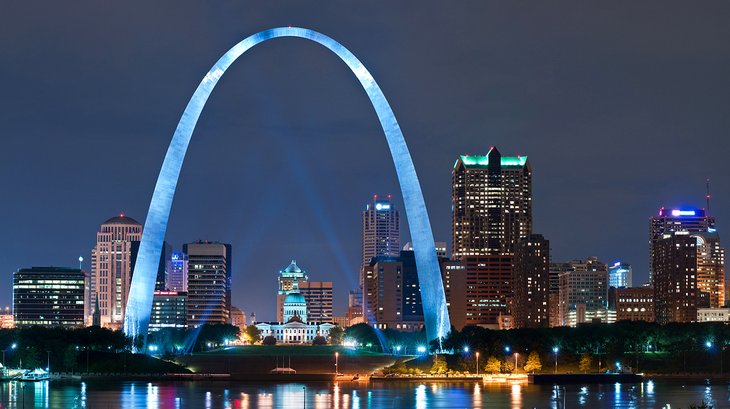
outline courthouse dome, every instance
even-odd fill
[[[294,292],[287,295],[284,301],[285,306],[286,305],[295,304],[306,304],[306,301],[303,295],[299,293],[294,293]]]
[[[141,223],[130,217],[123,215],[125,214],[121,214],[119,215],[111,218],[104,222],[103,224],[115,224],[136,225],[141,225]]]

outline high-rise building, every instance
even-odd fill
[[[298,284],[300,293],[304,297],[307,304],[308,316],[308,321],[321,323],[328,322],[332,322],[333,316],[333,282],[324,282],[304,281]]]
[[[720,245],[720,239],[718,234],[713,228],[713,232],[701,232],[690,235],[696,239],[697,249],[697,288],[699,296],[707,299],[707,307],[712,308],[718,308],[725,305],[725,267],[724,259],[725,251]]]
[[[231,245],[217,242],[200,241],[183,245],[183,252],[187,254],[189,262],[188,271],[188,285],[187,324],[190,329],[207,323],[214,324],[225,324],[229,322],[231,301],[231,285],[232,251]]]
[[[689,235],[687,231],[681,230],[664,234],[662,238],[654,242],[652,253],[653,274],[652,279],[654,286],[655,317],[657,322],[661,324],[672,322],[694,322],[697,318],[697,306],[699,295],[697,289],[697,239]]]
[[[287,295],[295,291],[298,292],[299,284],[300,284],[309,280],[305,271],[299,268],[295,260],[292,260],[290,264],[284,269],[279,271],[278,278],[277,309],[277,322],[284,322],[283,305]]]
[[[182,292],[187,292],[188,280],[188,267],[189,263],[187,254],[183,252],[172,252],[168,269],[169,273],[168,278],[168,290]]]
[[[515,254],[513,262],[513,283],[514,289],[513,308],[514,324],[516,328],[524,328],[547,327],[549,323],[549,289],[550,285],[549,276],[550,257],[549,252],[549,241],[539,234],[532,234],[526,238],[519,240],[515,249]]]
[[[148,332],[154,332],[163,329],[183,329],[187,328],[187,294],[184,292],[170,291],[155,291],[153,297],[153,303]]]
[[[706,214],[705,210],[696,208],[677,208],[671,209],[661,208],[657,216],[651,217],[649,225],[649,267],[650,279],[653,278],[654,270],[653,264],[654,258],[654,246],[657,241],[662,239],[665,234],[681,231],[693,233],[704,232],[715,232],[715,218]]]
[[[465,266],[461,261],[457,260],[442,259],[440,265],[442,276],[442,280],[451,324],[456,330],[461,331],[467,324],[467,280]]]
[[[361,267],[369,266],[371,258],[382,256],[398,256],[401,248],[400,241],[400,223],[399,214],[391,200],[391,195],[387,195],[385,198],[374,195],[372,203],[366,205],[366,208],[362,215],[362,256]]]
[[[630,264],[621,262],[620,261],[615,263],[609,267],[609,286],[614,288],[631,287],[632,285],[632,269]]]
[[[394,329],[404,331],[417,331],[424,327],[423,311],[414,254],[410,251],[402,251],[398,257],[388,256],[380,256],[371,259],[371,263],[365,270],[364,291],[365,317],[373,326],[379,329]]]
[[[348,295],[348,312],[347,316],[348,320],[348,324],[345,327],[365,322],[363,315],[363,292],[362,288],[358,288],[358,289],[350,291]]]
[[[506,255],[490,255],[488,256],[462,257],[463,259],[441,264],[446,270],[441,272],[443,277],[445,273],[449,277],[444,283],[447,296],[447,304],[451,309],[450,319],[455,323],[465,325],[475,325],[497,329],[500,315],[508,315],[508,301],[513,297],[512,279],[513,257]]]
[[[84,299],[85,295],[86,273],[79,269],[54,267],[33,267],[19,270],[13,273],[13,313],[16,327],[27,327],[35,325],[53,327],[84,327],[85,311]]]
[[[467,257],[487,255],[512,255],[517,241],[529,235],[532,229],[531,168],[526,156],[510,157],[502,156],[496,148],[492,147],[486,156],[460,156],[456,161],[452,175],[452,255],[456,259]]]
[[[574,325],[599,319],[603,322],[609,321],[608,304],[608,266],[600,261],[595,257],[590,257],[586,261],[574,260],[569,262],[569,270],[559,273],[559,314],[562,320],[561,325]]]
[[[86,299],[87,309],[87,316],[92,317],[94,304],[98,294],[101,325],[105,327],[120,328],[123,322],[132,274],[132,243],[141,240],[142,230],[142,225],[134,219],[122,214],[104,221],[97,235],[97,242],[92,252],[91,263],[90,292]]]

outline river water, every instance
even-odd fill
[[[700,381],[685,382],[658,380],[634,384],[588,385],[501,385],[474,383],[413,382],[347,383],[314,383],[262,384],[220,381],[200,382],[164,382],[116,381],[63,382],[59,381],[31,383],[9,382],[0,384],[0,408],[202,408],[354,408],[413,408],[417,409],[450,408],[661,408],[686,409],[691,404],[703,401],[713,404],[715,409],[730,408],[730,389],[727,383],[712,383]]]

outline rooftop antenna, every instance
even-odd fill
[[[708,177],[706,180],[706,214],[709,215],[710,211],[710,200],[711,196],[710,191],[710,180]]]

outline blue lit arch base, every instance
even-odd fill
[[[258,44],[274,38],[293,37],[314,41],[335,53],[350,69],[361,83],[377,114],[389,146],[401,188],[415,255],[421,292],[427,336],[431,340],[445,336],[450,329],[450,325],[439,265],[436,254],[431,226],[420,186],[410,154],[397,121],[383,93],[369,72],[357,58],[341,44],[329,37],[313,30],[291,27],[284,27],[262,31],[243,40],[223,55],[205,76],[190,100],[178,124],[167,152],[156,184],[146,220],[132,281],[124,321],[124,333],[134,339],[141,335],[144,349],[150,319],[157,268],[175,191],[182,164],[194,129],[205,104],[218,81],[232,63],[248,50]]]

